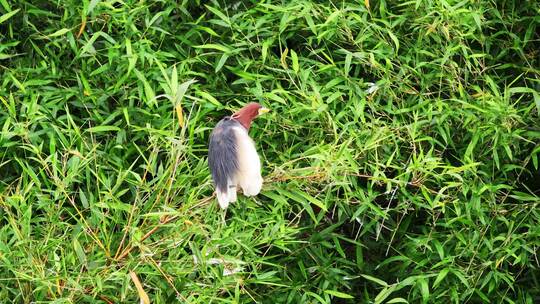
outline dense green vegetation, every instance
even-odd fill
[[[361,1],[143,1],[48,1],[0,0],[0,299],[20,303],[51,301],[58,303],[133,303],[148,296],[152,303],[186,302],[191,303],[483,303],[540,303],[540,118],[540,1],[369,0]],[[208,135],[219,119],[253,100],[271,108],[272,112],[256,120],[250,131],[261,154],[265,186],[258,198],[241,198],[224,213],[217,207],[206,162]]]

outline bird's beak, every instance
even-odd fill
[[[258,110],[258,115],[262,115],[269,112],[270,110],[270,109],[263,107]]]

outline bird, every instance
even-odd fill
[[[256,196],[261,190],[263,182],[260,159],[254,142],[248,133],[253,120],[260,115],[269,112],[269,109],[255,102],[252,102],[247,104],[233,115],[222,118],[211,132],[208,150],[208,164],[214,185],[219,206],[223,209],[228,208],[229,204],[237,200],[237,189],[241,188],[245,196]]]

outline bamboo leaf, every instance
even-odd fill
[[[100,126],[92,127],[85,130],[92,133],[98,133],[105,132],[116,131],[114,132],[120,131],[120,128],[115,126],[103,125],[104,126]]]
[[[0,24],[6,21],[12,17],[20,11],[20,9],[17,9],[2,15],[1,17],[0,15]]]
[[[294,72],[297,73],[298,73],[299,69],[299,66],[298,57],[295,51],[291,49],[291,53],[292,67]]]
[[[334,290],[325,290],[324,292],[327,294],[334,296],[338,298],[349,299],[354,299],[354,297],[348,294]]]

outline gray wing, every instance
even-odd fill
[[[235,175],[239,168],[238,159],[238,150],[235,132],[233,128],[240,125],[239,123],[225,116],[215,127],[210,136],[208,162],[212,177],[218,191],[227,191],[228,184],[229,180],[233,180]]]

